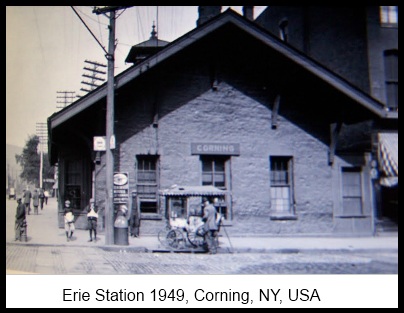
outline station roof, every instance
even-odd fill
[[[398,118],[398,112],[386,111],[384,104],[354,86],[341,77],[326,68],[317,62],[285,43],[254,23],[241,16],[230,9],[228,10],[201,26],[193,30],[171,43],[165,45],[163,49],[155,54],[147,58],[147,64],[140,63],[128,69],[115,77],[115,89],[118,89],[129,82],[142,75],[145,71],[154,67],[161,63],[171,56],[186,48],[207,35],[213,32],[225,24],[233,24],[249,33],[250,35],[299,65],[315,75],[377,115],[382,118]],[[67,107],[49,117],[48,120],[50,130],[74,116],[78,114],[101,99],[106,98],[107,94],[107,82]]]

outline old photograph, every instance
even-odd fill
[[[285,6],[7,6],[6,14],[6,275],[271,275],[363,275],[398,275],[398,6]],[[316,289],[296,294],[296,299],[320,300],[320,293]],[[223,301],[207,293],[201,301]],[[225,293],[231,300],[244,294]],[[261,299],[269,295],[262,291]]]

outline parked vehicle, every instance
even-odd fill
[[[14,199],[15,201],[16,197],[15,188],[11,187],[9,189],[9,200],[12,199]]]

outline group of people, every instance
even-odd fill
[[[15,219],[15,241],[21,241],[26,240],[26,225],[27,227],[26,215],[30,213],[30,199],[33,198],[34,211],[36,215],[41,197],[37,196],[38,191],[35,190],[33,196],[27,188],[23,194],[16,197],[17,205]],[[66,200],[64,203],[64,226],[67,242],[71,241],[75,230],[75,218],[70,200]],[[93,199],[91,199],[87,214],[88,226],[90,238],[89,242],[97,240],[97,228],[98,214]],[[43,209],[43,205],[41,203],[41,209]],[[47,197],[45,202],[47,205]]]
[[[90,199],[90,203],[88,208],[87,219],[89,234],[90,238],[88,242],[97,241],[97,233],[98,211],[96,207],[95,208],[95,203],[93,199]],[[64,224],[67,243],[72,239],[73,234],[75,230],[75,217],[73,213],[73,209],[72,209],[70,200],[66,200],[64,204]]]
[[[27,240],[26,234],[27,226],[26,215],[30,215],[31,211],[31,198],[34,209],[34,214],[38,216],[38,206],[43,210],[44,203],[47,204],[49,195],[48,191],[41,188],[39,190],[35,188],[33,194],[27,187],[21,195],[16,196],[17,204],[16,214],[15,219],[15,240],[18,241]]]
[[[204,205],[202,220],[204,223],[203,230],[204,228],[204,238],[209,254],[217,254],[218,242],[217,238],[220,226],[220,218],[218,219],[216,208],[211,204],[208,198],[204,197],[203,200],[203,207]],[[98,211],[95,207],[94,199],[91,199],[87,215],[89,233],[90,237],[89,242],[93,241],[93,234],[96,242],[97,231]],[[75,229],[73,212],[70,205],[70,201],[66,199],[65,203],[64,212],[65,232],[67,241],[71,240],[73,233]],[[140,222],[139,211],[134,210],[130,219],[130,235],[137,238],[139,235]]]
[[[33,194],[28,188],[25,190],[23,190],[22,199],[25,206],[26,212],[26,214],[30,215],[31,211],[31,198],[32,200],[32,204],[34,208],[34,214],[38,216],[38,208],[40,207],[41,210],[43,210],[44,204],[47,205],[49,195],[48,191],[43,189],[43,188],[38,189],[34,189]]]
[[[40,196],[41,193],[36,190],[32,196],[29,190],[25,190],[22,196],[17,196],[17,205],[15,221],[15,240],[21,240],[26,226],[26,214],[30,215],[30,199],[33,198],[34,212],[37,214],[39,204],[41,204],[41,211],[43,208],[43,203],[40,199],[45,199],[45,196]],[[220,219],[218,221],[216,208],[210,203],[209,199],[204,197],[203,200],[203,207],[204,205],[202,220],[204,223],[204,239],[206,243],[207,249],[210,254],[216,254],[218,245],[217,237],[220,226]],[[87,219],[89,234],[89,242],[97,242],[97,232],[98,212],[93,199],[90,199],[90,203],[88,208]],[[64,225],[67,242],[71,241],[75,230],[75,218],[70,200],[65,200],[64,205]],[[133,214],[130,220],[130,233],[134,238],[139,236],[140,219],[137,210],[134,210]]]

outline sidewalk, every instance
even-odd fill
[[[261,237],[228,237],[224,231],[221,231],[219,239],[220,245],[219,252],[230,252],[234,253],[251,252],[259,253],[272,252],[292,251],[349,250],[361,250],[398,251],[398,233],[393,233],[386,235],[374,237]],[[75,230],[72,241],[67,242],[64,229],[58,227],[57,220],[57,203],[55,198],[49,198],[48,203],[41,212],[39,208],[39,215],[27,215],[28,229],[28,242],[14,242],[14,219],[16,203],[14,200],[6,200],[7,213],[6,234],[6,243],[10,243],[22,245],[74,246],[105,247],[112,249],[138,250],[140,252],[147,252],[160,251],[164,250],[156,236],[141,236],[138,238],[129,237],[129,245],[122,246],[116,245],[105,245],[105,233],[97,234],[97,242],[88,242],[89,234],[87,230]]]

